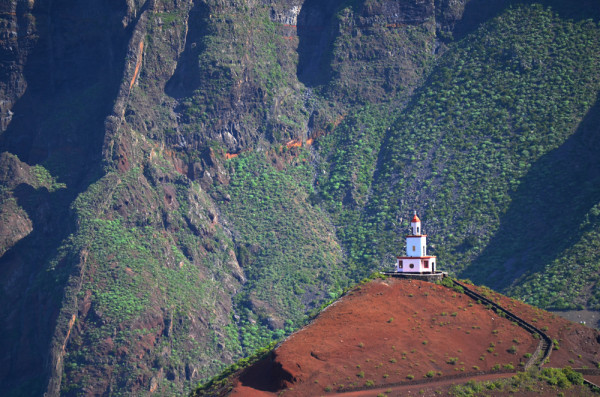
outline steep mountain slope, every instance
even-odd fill
[[[2,329],[0,376],[3,390],[29,395],[42,393],[46,387],[53,348],[51,343],[67,282],[78,260],[78,252],[68,252],[59,266],[60,270],[51,275],[46,271],[48,264],[75,225],[67,207],[98,175],[104,129],[103,122],[117,93],[117,85],[123,74],[122,60],[125,56],[129,23],[135,20],[135,11],[123,3],[102,4],[98,2],[40,2],[8,1],[1,6],[1,29],[2,76],[1,91],[2,134],[0,138],[2,169],[1,196],[3,245],[1,249],[2,304],[0,310]]]
[[[596,306],[597,209],[597,164],[595,155],[598,109],[598,4],[590,0],[574,9],[567,1],[524,2],[496,1],[493,7],[482,1],[300,0],[225,2],[219,0],[82,2],[40,0],[33,2],[15,0],[1,6],[0,157],[0,226],[1,332],[0,387],[10,395],[106,393],[179,394],[234,360],[303,325],[308,313],[374,269],[385,265],[401,249],[398,236],[409,212],[417,208],[436,237],[434,250],[447,268],[548,307]],[[512,230],[513,221],[535,213],[533,226]],[[548,297],[540,286],[549,282],[558,292]],[[585,270],[564,273],[564,262]]]
[[[427,220],[427,230],[435,236],[432,241],[435,252],[444,260],[446,268],[495,287],[516,292],[521,275],[535,281],[557,256],[573,257],[565,251],[577,242],[584,232],[579,227],[595,228],[594,205],[598,203],[597,179],[599,172],[596,156],[590,155],[597,147],[598,87],[598,52],[590,49],[598,47],[598,24],[594,19],[563,20],[562,15],[543,5],[513,5],[450,48],[434,66],[427,80],[403,110],[393,113],[386,107],[365,110],[339,126],[337,131],[323,140],[323,154],[329,154],[319,181],[321,193],[328,206],[348,227],[340,236],[350,250],[350,257],[358,263],[371,262],[374,268],[381,259],[394,254],[411,209],[417,209]],[[529,296],[530,302],[549,307],[565,308],[575,304],[576,297],[596,283],[594,250],[590,249],[586,270],[573,272],[578,281],[562,288],[564,280],[554,279],[557,295],[543,297],[545,288],[519,289],[521,296]],[[588,293],[580,303],[592,302]]]
[[[539,341],[524,329],[469,297],[450,288],[421,281],[396,279],[370,281],[352,290],[320,314],[311,324],[290,336],[262,360],[236,373],[218,387],[197,390],[196,395],[232,395],[255,396],[285,395],[296,396],[338,394],[366,386],[369,390],[363,395],[375,395],[384,390],[387,396],[422,394],[419,390],[428,389],[427,395],[442,394],[433,390],[446,390],[451,383],[464,383],[470,379],[510,378],[518,368],[522,368],[535,351]],[[484,289],[473,287],[521,318],[545,330],[557,342],[547,367],[560,367],[571,365],[576,368],[595,366],[599,356],[598,331],[567,321],[549,313]],[[538,393],[544,388],[544,396],[553,393],[548,385],[535,385],[534,378],[512,387],[521,378],[517,376],[509,382],[501,395],[520,395],[519,391],[527,393],[526,384]],[[568,395],[578,396],[594,394],[582,387],[565,390]],[[501,381],[485,392],[490,393]]]

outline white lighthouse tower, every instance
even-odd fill
[[[406,256],[398,257],[395,268],[395,272],[406,273],[435,273],[437,258],[434,256],[427,256],[427,246],[426,241],[427,235],[422,234],[421,222],[416,213],[416,211],[411,222],[411,234],[406,236]]]

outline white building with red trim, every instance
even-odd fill
[[[411,222],[411,228],[412,234],[406,236],[406,256],[398,257],[395,267],[395,272],[406,273],[434,273],[436,270],[436,264],[437,260],[436,256],[428,256],[427,253],[427,242],[426,244],[427,235],[422,234],[421,222],[415,212],[414,216]]]

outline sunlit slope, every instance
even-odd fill
[[[382,256],[384,266],[399,249],[408,215],[416,208],[425,220],[424,228],[430,235],[431,247],[445,268],[497,288],[510,291],[544,307],[562,306],[572,301],[578,292],[595,281],[592,269],[596,269],[595,250],[586,250],[586,273],[563,271],[565,263],[584,265],[575,255],[583,251],[568,249],[579,241],[587,246],[595,243],[596,211],[592,207],[600,201],[598,162],[593,154],[598,146],[597,134],[598,94],[600,87],[600,30],[596,19],[571,19],[544,5],[513,5],[451,47],[432,68],[431,75],[403,111],[368,109],[339,126],[330,138],[328,173],[322,179],[322,196],[332,212],[348,223],[341,237],[348,244],[350,261],[378,266]],[[368,158],[372,165],[366,173],[358,166],[341,159],[362,157],[366,146],[360,140],[376,143],[377,154]],[[562,273],[543,281],[543,288],[515,288],[526,276],[528,285],[540,285],[535,275],[549,267],[560,269]],[[539,299],[549,290],[562,288],[565,301],[556,301],[559,297]],[[369,130],[366,114],[376,117],[385,126]],[[356,205],[361,199],[360,191],[366,204],[364,210]],[[370,171],[374,177],[359,178]],[[566,282],[578,277],[578,283]]]

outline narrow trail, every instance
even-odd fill
[[[490,306],[496,313],[501,314],[506,318],[515,322],[520,326],[533,335],[539,335],[540,341],[536,350],[524,367],[525,370],[535,364],[540,369],[549,358],[552,350],[552,339],[544,332],[515,314],[471,289],[465,285],[455,280],[452,280],[454,284],[463,288],[466,295],[485,304]]]
[[[539,341],[538,346],[523,368],[526,370],[534,365],[540,368],[546,363],[550,356],[552,349],[552,339],[544,332],[515,314],[456,280],[452,280],[454,285],[462,287],[466,295],[480,303],[488,306],[502,317],[517,323],[521,327],[533,335],[538,335]],[[374,387],[359,387],[338,392],[337,394],[348,396],[362,396],[371,395],[375,392],[388,390],[395,391],[405,391],[419,386],[428,387],[433,387],[446,386],[455,383],[459,379],[483,381],[496,379],[506,377],[510,374],[514,374],[516,371],[505,371],[483,372],[464,374],[410,382],[392,383],[386,385]]]
[[[379,386],[375,388],[343,392],[338,392],[339,395],[359,397],[360,396],[373,396],[382,393],[390,394],[396,392],[404,392],[404,395],[410,395],[411,391],[413,391],[415,395],[420,395],[419,391],[413,390],[420,386],[422,389],[429,388],[434,388],[452,385],[456,383],[457,378],[442,377],[434,381],[426,382],[418,382],[407,383],[400,385],[395,385]],[[504,378],[513,373],[496,372],[494,373],[485,373],[468,377],[468,380],[473,380],[481,382],[494,380]],[[462,379],[467,379],[467,377],[463,377]]]

